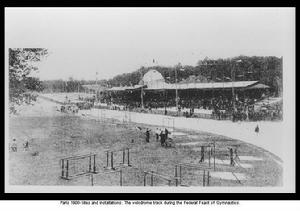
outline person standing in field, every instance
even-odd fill
[[[168,136],[170,133],[167,129],[166,127],[165,130],[165,138],[168,139]]]
[[[155,133],[156,137],[156,141],[160,140],[159,139],[160,131],[157,127]]]
[[[17,152],[17,143],[15,138],[14,137],[13,142],[11,146],[12,153],[13,152]]]
[[[258,124],[255,128],[255,131],[258,135],[259,131],[259,127]]]
[[[29,147],[29,142],[27,140],[24,144],[24,151],[27,151]]]
[[[147,127],[146,134],[146,142],[149,143],[150,141],[149,142],[150,138],[150,131]]]
[[[164,146],[165,144],[166,136],[164,131],[162,130],[160,134],[160,138],[161,146]]]

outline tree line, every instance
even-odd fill
[[[93,84],[97,84],[104,87],[123,86],[130,86],[139,84],[144,74],[150,69],[154,69],[161,73],[167,82],[171,83],[175,83],[175,71],[177,74],[177,82],[183,81],[193,77],[201,80],[201,82],[241,81],[256,80],[271,87],[270,91],[276,95],[281,95],[282,91],[282,71],[283,58],[271,56],[260,57],[258,56],[241,56],[225,59],[210,59],[206,58],[198,61],[197,65],[193,66],[187,65],[183,66],[180,63],[174,66],[160,66],[142,67],[130,73],[126,73],[118,75],[108,80],[78,80],[71,78],[67,80],[50,80],[40,81],[38,78],[30,76],[31,72],[38,71],[35,63],[44,59],[48,54],[48,50],[43,48],[9,48],[9,101],[10,109],[13,110],[16,105],[20,105],[24,103],[29,103],[36,98],[31,94],[34,92],[69,92],[84,91],[83,85]]]
[[[68,80],[53,80],[43,81],[43,85],[44,91],[63,92],[67,92],[84,91],[83,84],[97,84],[104,87],[125,86],[130,86],[139,84],[144,74],[151,69],[154,69],[161,73],[167,83],[175,83],[175,70],[177,73],[177,81],[180,82],[192,78],[196,78],[198,82],[212,82],[245,81],[258,81],[269,86],[270,86],[270,91],[276,95],[280,95],[282,91],[282,58],[271,56],[265,57],[251,56],[253,57],[245,56],[239,56],[228,59],[210,59],[206,58],[202,60],[199,60],[196,66],[178,64],[172,67],[170,66],[158,66],[158,65],[147,67],[142,66],[137,70],[130,73],[126,73],[120,74],[108,80],[101,80],[96,82],[96,80],[75,80],[71,78]]]
[[[261,57],[255,56],[250,57],[248,56],[240,56],[228,59],[210,59],[206,58],[202,60],[199,60],[196,66],[189,66],[191,65],[182,66],[180,63],[172,67],[157,66],[147,67],[142,67],[135,71],[130,73],[120,74],[109,80],[106,82],[111,86],[128,86],[138,84],[144,74],[150,69],[154,69],[161,73],[167,82],[171,83],[175,83],[175,70],[177,73],[177,81],[179,82],[193,76],[197,78],[201,78],[201,82],[211,82],[236,81],[258,81],[269,86],[270,86],[270,91],[276,94],[277,96],[281,94],[282,90],[282,63],[284,59],[272,56]]]

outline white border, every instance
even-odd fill
[[[284,173],[283,177],[284,185],[283,187],[221,187],[207,187],[203,188],[199,187],[196,188],[192,187],[185,188],[177,187],[127,187],[85,187],[75,186],[71,187],[61,186],[12,186],[8,184],[9,176],[8,165],[5,165],[5,192],[8,193],[16,192],[21,193],[65,193],[83,193],[87,192],[92,193],[118,192],[123,193],[132,192],[139,193],[143,192],[152,193],[168,193],[173,192],[188,193],[205,193],[209,192],[216,193],[278,193],[295,192],[295,9],[293,8],[284,8],[290,11],[290,28],[288,40],[286,40],[285,47],[283,54],[283,96],[284,102],[283,106],[284,120],[284,132],[283,136],[286,143],[284,149]],[[9,119],[8,112],[8,48],[11,47],[9,43],[5,42],[5,121],[5,164],[8,164],[8,146],[9,134],[8,123]],[[27,46],[18,46],[22,48]]]

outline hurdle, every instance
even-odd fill
[[[235,166],[235,165],[239,159],[238,151],[238,147],[241,145],[230,145],[230,147],[227,147],[227,150],[229,151],[218,151],[216,152],[214,148],[214,169],[215,167],[215,157],[216,155],[229,157],[230,162],[230,166]]]
[[[85,155],[81,155],[63,158],[60,160],[61,166],[61,178],[64,179],[68,180],[73,178],[77,176],[85,175],[91,173],[95,174],[96,172],[96,154],[87,154]],[[83,171],[77,172],[76,171],[76,165],[74,164],[78,164],[79,160],[85,160],[83,159],[88,159],[88,167],[87,169],[83,169]],[[74,162],[73,165],[74,170],[73,175],[70,171],[70,166],[72,160]]]
[[[232,166],[236,166],[234,165],[238,162],[235,160],[239,160],[238,149],[238,147],[241,145],[237,144],[235,145],[230,145],[232,146],[227,149],[229,150],[230,164]]]
[[[203,163],[205,160],[205,155],[207,152],[208,156],[209,168],[211,165],[211,157],[214,156],[213,159],[214,157],[214,167],[215,165],[215,153],[212,152],[215,152],[215,145],[213,145],[213,148],[211,144],[207,144],[209,145],[201,145],[200,148],[201,146],[200,157],[200,161],[198,162]]]
[[[185,163],[180,163],[176,165],[175,166],[175,185],[178,186],[178,185],[183,186],[182,182],[183,178],[182,171],[183,168],[196,169],[203,170],[202,185],[203,186],[209,186],[210,184],[210,171],[212,168],[213,167],[209,167],[197,164]],[[179,169],[179,173],[178,171]],[[186,186],[185,184],[184,186]]]
[[[131,167],[132,165],[130,163],[130,148],[123,148],[123,149],[111,151],[111,150],[104,151],[106,152],[106,166],[103,167],[106,169],[110,169],[114,170],[118,167],[122,166],[126,166]],[[115,166],[114,163],[114,153],[119,153],[117,152],[122,152],[122,161],[123,162],[119,163],[119,166]],[[126,162],[127,159],[127,164]]]
[[[154,186],[154,177],[156,177],[164,180],[168,182],[168,186],[171,186],[171,181],[174,180],[173,178],[165,175],[159,174],[157,172],[151,171],[143,171],[144,175],[144,186],[147,186],[147,176],[150,175],[150,186]]]

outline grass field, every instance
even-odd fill
[[[240,165],[230,166],[228,156],[222,155],[216,155],[216,170],[211,172],[210,186],[282,186],[282,167],[274,159],[272,155],[263,149],[243,142],[208,133],[189,130],[175,130],[182,134],[174,136],[175,148],[164,148],[155,139],[154,133],[150,137],[150,143],[145,142],[144,128],[155,130],[154,126],[132,123],[124,124],[109,119],[98,121],[77,115],[60,113],[55,108],[55,104],[41,99],[18,116],[11,117],[9,123],[10,141],[16,137],[18,145],[18,152],[9,152],[9,185],[91,185],[90,176],[83,176],[68,180],[61,179],[60,159],[67,156],[96,153],[96,167],[98,172],[105,172],[106,158],[105,150],[116,150],[126,147],[130,147],[130,161],[133,167],[127,167],[123,169],[123,186],[142,186],[144,178],[142,171],[155,171],[167,176],[174,176],[174,166],[178,163],[199,163],[200,155],[200,146],[215,141],[217,152],[228,152],[228,147],[233,144],[239,144],[238,152],[239,156],[250,159],[241,159]],[[118,172],[110,174],[98,174],[93,177],[94,185],[119,185],[119,176]],[[183,182],[190,186],[201,186],[202,182],[201,172],[183,169]],[[234,179],[230,179],[218,176],[227,173],[235,172],[241,183]],[[154,177],[154,186],[168,185],[166,181]],[[121,162],[122,152],[115,154],[115,163]],[[28,140],[30,148],[26,151],[22,149],[22,144]],[[70,171],[76,171],[76,166],[70,164]],[[143,128],[141,131],[137,127]],[[174,186],[174,181],[170,184]],[[47,112],[43,112],[46,108]]]

